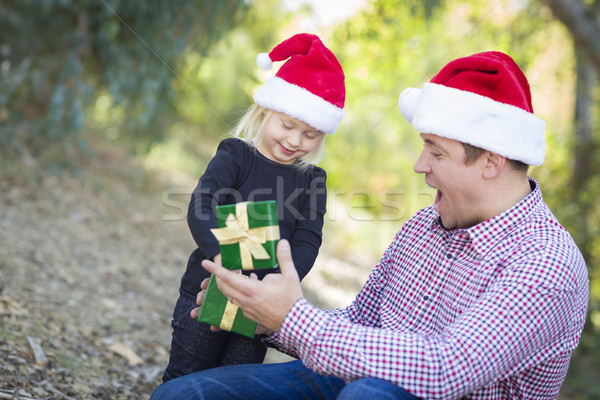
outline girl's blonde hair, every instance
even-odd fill
[[[253,104],[239,121],[234,131],[234,136],[242,139],[255,148],[259,144],[262,139],[263,132],[263,128],[265,124],[273,114],[273,110],[267,109],[256,104]],[[318,164],[324,154],[325,146],[324,134],[319,144],[309,153],[299,158],[296,164],[299,168],[305,169],[312,165]]]

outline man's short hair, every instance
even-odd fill
[[[485,151],[484,149],[462,142],[461,143],[463,146],[465,153],[465,164],[469,165],[476,161]],[[520,161],[518,161],[507,159],[509,163],[515,170],[520,171],[527,172],[528,168],[528,165]]]

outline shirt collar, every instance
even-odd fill
[[[499,242],[510,232],[527,220],[534,211],[543,201],[541,191],[538,183],[534,178],[529,178],[529,182],[532,190],[528,195],[515,205],[498,215],[490,219],[469,228],[463,229],[446,229],[441,223],[439,215],[432,223],[432,228],[444,230],[453,236],[460,232],[464,233],[470,237],[475,249],[482,257]]]

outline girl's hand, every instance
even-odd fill
[[[255,332],[255,335],[270,335],[274,333],[273,331],[268,328],[267,328],[264,326],[259,324]]]
[[[197,307],[191,310],[190,314],[191,318],[197,319],[199,314],[200,308],[203,302],[210,279],[211,278],[207,278],[202,281],[200,286],[201,290],[198,293],[196,299],[196,304],[200,307]]]

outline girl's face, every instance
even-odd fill
[[[324,137],[324,132],[316,130],[307,124],[294,118],[288,116],[282,113],[273,111],[270,117],[265,123],[263,128],[261,140],[256,147],[261,154],[273,161],[284,164],[292,164],[299,158],[311,152],[320,144]]]

